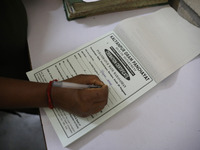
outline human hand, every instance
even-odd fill
[[[77,89],[70,89],[57,87],[53,87],[52,90],[52,97],[53,105],[56,107],[62,108],[70,113],[72,113],[82,117],[86,117],[102,110],[107,103],[108,95],[108,87],[101,81],[100,81],[98,77],[94,75],[79,75],[72,78],[65,80],[66,82],[70,82],[82,84],[89,84],[100,85],[101,87],[102,88],[97,88]]]

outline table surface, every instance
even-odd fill
[[[112,149],[119,150],[123,149],[127,150],[131,149],[142,150],[200,150],[200,92],[200,56],[199,56],[177,71],[170,76],[144,95],[111,118],[81,138],[70,145],[66,148],[63,148],[51,124],[44,111],[41,108],[41,117],[47,148],[49,150],[60,150],[64,149],[79,150],[93,150]],[[71,50],[73,50],[82,45],[112,30],[118,22],[126,18],[153,12],[165,6],[154,7],[128,11],[107,14],[80,19],[72,21],[67,21],[66,18],[61,0],[24,0],[25,5],[27,10],[29,27],[28,30],[28,38],[30,54],[33,69],[34,69]]]

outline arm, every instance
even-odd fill
[[[87,84],[92,84],[101,85],[101,88],[83,89],[69,89],[56,87],[52,87],[52,99],[54,107],[62,108],[67,111],[74,114],[85,117],[92,114],[102,110],[107,103],[108,91],[108,87],[101,82],[96,76],[90,75],[80,75],[73,78],[68,79],[65,81],[71,82]],[[44,107],[48,107],[47,92],[48,83],[39,83],[20,80],[4,78],[0,77],[0,108],[23,108]]]
[[[42,107],[46,107],[48,106],[46,93],[46,89],[48,85],[48,83],[40,83],[32,82],[21,80],[6,78],[4,78],[0,77],[0,108],[4,109],[15,108],[27,108]]]

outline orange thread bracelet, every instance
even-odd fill
[[[51,109],[55,108],[54,107],[52,102],[51,93],[52,85],[54,81],[58,81],[57,80],[53,80],[49,82],[47,89],[47,93],[48,103],[48,107]]]

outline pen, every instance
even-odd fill
[[[55,87],[69,88],[74,89],[78,89],[93,88],[99,88],[102,86],[98,85],[91,85],[81,84],[68,82],[54,81],[52,85]]]

